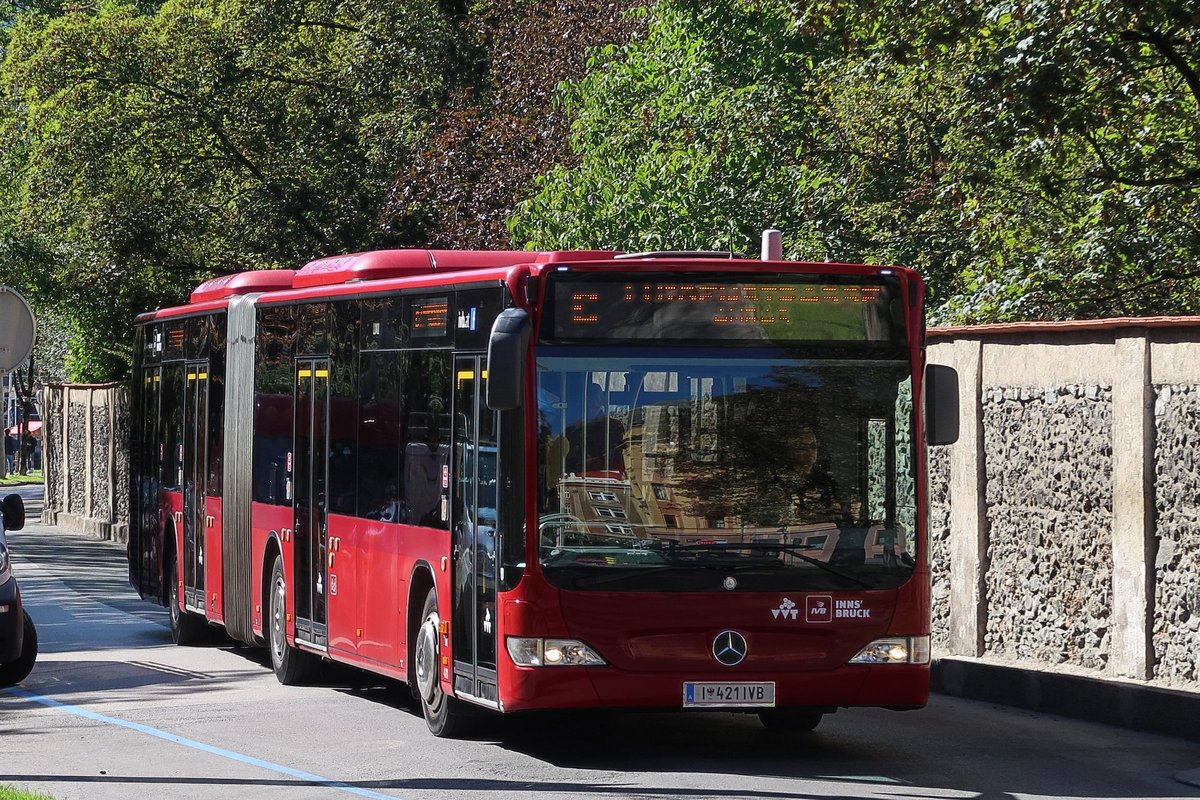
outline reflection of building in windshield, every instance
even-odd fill
[[[645,528],[650,523],[643,514],[640,504],[636,501],[629,481],[615,478],[569,476],[562,477],[559,484],[560,511],[575,519],[593,524],[588,526],[590,533],[602,533],[625,538],[643,538],[647,535]]]
[[[903,391],[910,376],[905,363],[816,361],[797,366],[768,359],[623,362],[613,358],[605,371],[589,369],[579,361],[545,359],[539,378],[539,430],[543,444],[541,512],[583,526],[589,532],[640,539],[668,539],[684,544],[771,544],[817,550],[856,551],[859,562],[875,553],[911,553],[914,521],[897,512],[913,505],[911,440],[907,435],[912,396]],[[908,540],[890,545],[870,542],[872,530],[908,531]],[[805,539],[810,532],[826,539]]]

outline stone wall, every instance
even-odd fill
[[[1041,389],[1009,387],[985,391],[982,403],[987,520],[990,537],[987,553],[985,650],[998,655],[1103,670],[1107,661],[1112,552],[1111,388],[1075,386]]]
[[[1157,518],[1158,547],[1154,565],[1156,578],[1154,599],[1153,646],[1157,677],[1169,685],[1195,686],[1199,684],[1197,645],[1200,641],[1200,384],[1155,385],[1154,421],[1155,425],[1155,507]]]
[[[124,388],[116,385],[52,386],[46,389],[44,428],[46,492],[42,521],[109,539],[125,541],[128,531],[129,496],[128,433],[128,402]]]
[[[951,568],[949,543],[950,523],[950,461],[948,447],[930,448],[929,461],[929,498],[930,558],[932,572],[938,579],[932,583],[932,639],[934,651],[947,653],[950,640],[949,613],[950,603],[950,590],[949,581],[945,579]]]
[[[1200,642],[1200,318],[1154,319],[984,326],[930,331],[929,362],[953,365],[959,372],[963,434],[955,445],[931,449],[930,481],[934,656],[1109,679],[1133,679],[1149,685],[1200,693],[1195,643]]]

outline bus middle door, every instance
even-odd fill
[[[294,519],[292,586],[297,640],[319,649],[327,649],[327,501],[329,446],[329,386],[330,364],[329,359],[296,359],[295,424],[293,453]]]
[[[484,402],[487,373],[484,356],[458,356],[455,360],[453,467],[455,474],[452,523],[452,554],[454,564],[452,602],[455,684],[455,692],[494,705],[498,702],[496,649],[497,635],[496,602],[497,548],[496,535],[498,498],[497,445],[498,413],[487,408]]]

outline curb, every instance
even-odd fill
[[[931,675],[931,690],[946,695],[1018,707],[1051,714],[1196,741],[1200,741],[1200,694],[1148,686],[1136,683],[1049,672],[963,660],[943,658],[934,662]],[[1200,787],[1200,769],[1181,773],[1177,779]]]

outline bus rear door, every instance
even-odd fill
[[[189,611],[204,615],[206,610],[205,557],[205,530],[211,519],[206,512],[208,465],[208,362],[196,361],[186,363],[183,410],[184,414],[183,467],[183,554],[184,606]]]

